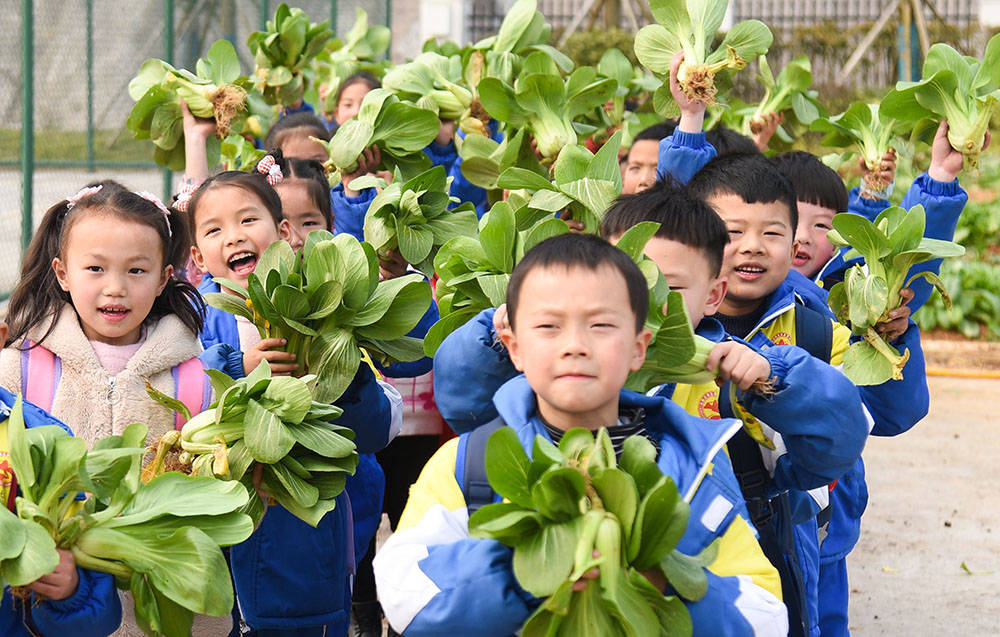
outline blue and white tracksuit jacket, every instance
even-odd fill
[[[345,634],[349,621],[351,596],[350,579],[355,567],[348,555],[353,552],[354,561],[361,558],[374,530],[359,538],[351,520],[352,503],[346,492],[337,497],[337,507],[324,516],[316,529],[303,522],[279,505],[271,506],[258,528],[248,540],[231,548],[231,564],[237,598],[243,619],[254,629],[285,629],[326,626],[327,634]],[[335,403],[344,410],[336,423],[354,430],[358,455],[372,454],[384,448],[400,429],[402,401],[393,387],[377,381],[370,366],[362,364],[350,386]],[[236,378],[244,375],[235,316],[209,306],[200,338],[209,355],[230,361],[222,370]],[[202,294],[219,291],[219,285],[206,275],[198,289]],[[380,512],[382,499],[379,494],[376,505]],[[376,461],[373,466],[381,473]]]
[[[375,558],[375,572],[381,603],[392,626],[407,635],[513,635],[541,601],[520,588],[512,572],[512,550],[495,541],[468,537],[468,512],[457,476],[462,474],[467,434],[446,443],[426,465],[412,491],[398,529]],[[647,430],[658,435],[661,450],[658,463],[664,474],[671,476],[691,506],[691,521],[678,549],[693,556],[717,538],[722,538],[719,556],[708,568],[709,588],[705,598],[688,605],[696,635],[787,634],[787,618],[777,573],[761,552],[746,516],[745,507],[723,445],[741,427],[738,420],[708,421],[691,417],[669,400],[621,391],[620,406],[643,408]],[[507,382],[495,395],[494,404],[508,426],[513,427],[528,455],[536,435],[548,436],[537,415],[535,395],[523,374]]]
[[[122,621],[122,608],[113,577],[109,574],[77,567],[78,581],[76,592],[65,600],[41,600],[33,595],[27,602],[30,606],[30,619],[23,602],[14,600],[9,593],[9,587],[5,586],[0,601],[0,635],[7,637],[29,637],[35,633],[43,635],[73,635],[83,637],[104,637],[115,631]],[[53,416],[32,404],[25,402],[23,406],[24,425],[28,428],[51,425],[58,426],[72,434],[69,428]],[[7,419],[17,397],[0,387],[0,419]],[[5,458],[0,457],[0,464],[4,464]],[[0,506],[5,506],[7,502],[0,502]]]

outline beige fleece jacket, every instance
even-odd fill
[[[145,378],[156,388],[170,396],[175,395],[172,367],[201,354],[200,340],[176,316],[168,315],[147,325],[146,340],[128,363],[124,371],[112,378],[102,367],[89,341],[83,333],[74,309],[67,303],[56,316],[55,330],[41,344],[61,359],[61,378],[55,393],[51,412],[69,426],[75,434],[92,444],[99,438],[121,434],[130,423],[143,422],[149,426],[148,440],[152,441],[173,427],[173,414],[150,398],[145,392]],[[14,346],[0,352],[0,385],[14,393],[21,393],[21,352]],[[48,324],[31,329],[27,338],[35,341],[44,334]]]

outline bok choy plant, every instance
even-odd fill
[[[747,62],[767,52],[774,38],[766,25],[756,20],[749,20],[734,24],[717,49],[712,50],[712,42],[723,21],[729,0],[650,0],[650,9],[658,24],[647,25],[638,32],[635,39],[635,54],[641,63],[664,82],[653,97],[657,111],[666,116],[671,115],[669,106],[673,101],[669,91],[669,75],[672,59],[678,51],[684,51],[684,60],[678,72],[678,80],[684,93],[691,99],[710,104],[714,101],[720,85],[729,86],[731,74],[745,67]]]
[[[309,16],[299,8],[289,8],[287,4],[281,3],[276,10],[274,19],[267,21],[265,31],[252,33],[248,38],[247,45],[254,57],[256,67],[254,76],[255,86],[269,103],[290,106],[302,97],[306,75],[312,75],[310,63],[324,48],[334,34],[329,28],[329,20],[317,24],[311,22]]]
[[[257,327],[262,338],[283,338],[287,340],[286,351],[295,353],[300,373],[317,375],[316,400],[328,404],[334,402],[349,386],[362,360],[361,347],[382,363],[418,360],[422,355],[421,340],[405,336],[419,321],[431,303],[431,288],[418,273],[383,281],[379,280],[378,260],[373,247],[345,233],[335,236],[325,231],[315,231],[308,236],[300,256],[295,254],[286,242],[275,242],[260,257],[246,289],[226,279],[215,279],[232,293],[210,293],[205,296],[206,302],[217,308],[248,319]]]
[[[855,265],[846,272],[845,280],[831,287],[827,302],[840,322],[851,327],[852,333],[864,339],[852,344],[844,356],[843,371],[856,385],[878,385],[891,379],[902,380],[902,370],[910,356],[908,348],[901,354],[874,329],[876,325],[887,320],[888,313],[901,305],[900,290],[917,278],[923,277],[937,288],[949,306],[950,301],[940,279],[931,272],[920,272],[906,280],[913,265],[939,258],[961,256],[966,250],[958,244],[924,237],[926,219],[924,208],[919,204],[908,211],[899,207],[890,207],[878,215],[873,223],[861,215],[842,213],[834,216],[829,238],[835,246],[851,246],[844,259],[864,257],[865,265]]]
[[[505,502],[485,505],[468,520],[471,536],[493,539],[513,548],[513,572],[521,587],[544,601],[525,622],[520,634],[531,637],[550,635],[581,636],[691,634],[691,619],[681,598],[698,601],[708,591],[705,567],[715,560],[718,545],[714,543],[697,556],[687,556],[676,549],[688,526],[689,507],[670,478],[655,463],[656,449],[644,436],[628,437],[619,462],[605,428],[595,434],[582,428],[567,431],[557,446],[537,435],[530,460],[513,430],[502,426],[487,442],[485,464],[488,481]],[[675,594],[665,595],[648,581],[643,571],[660,570],[671,584]],[[599,579],[588,581],[583,591],[573,591],[574,583],[593,567],[600,567]]]
[[[194,613],[224,617],[232,611],[233,593],[228,566],[220,548],[244,541],[254,529],[250,518],[239,510],[248,504],[248,491],[236,483],[169,472],[143,484],[139,477],[147,429],[143,424],[129,425],[121,435],[98,440],[89,451],[86,442],[53,425],[25,429],[20,398],[4,424],[10,448],[10,462],[20,486],[15,515],[0,506],[0,574],[7,585],[21,587],[52,571],[59,560],[56,548],[71,550],[78,567],[112,574],[118,587],[132,592],[138,625],[148,634],[176,637],[190,635]]]

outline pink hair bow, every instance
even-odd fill
[[[94,185],[96,186],[85,187],[81,189],[74,194],[66,198],[67,204],[67,211],[72,209],[79,201],[86,197],[93,195],[102,190],[103,186],[101,185]]]
[[[135,194],[151,202],[161,211],[165,218],[168,232],[168,237],[172,237],[172,232],[169,219],[170,211],[158,196],[148,191],[136,191]]]

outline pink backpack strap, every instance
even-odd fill
[[[199,358],[192,358],[174,367],[172,371],[176,390],[175,397],[187,406],[192,415],[199,413],[207,409],[211,401],[211,386],[205,373],[203,365]],[[175,416],[175,428],[180,430],[186,421],[178,412]]]
[[[54,393],[61,377],[61,360],[53,352],[42,346],[36,346],[26,339],[21,347],[27,348],[21,350],[21,385],[22,394],[26,400],[47,411],[51,411],[54,399]]]

